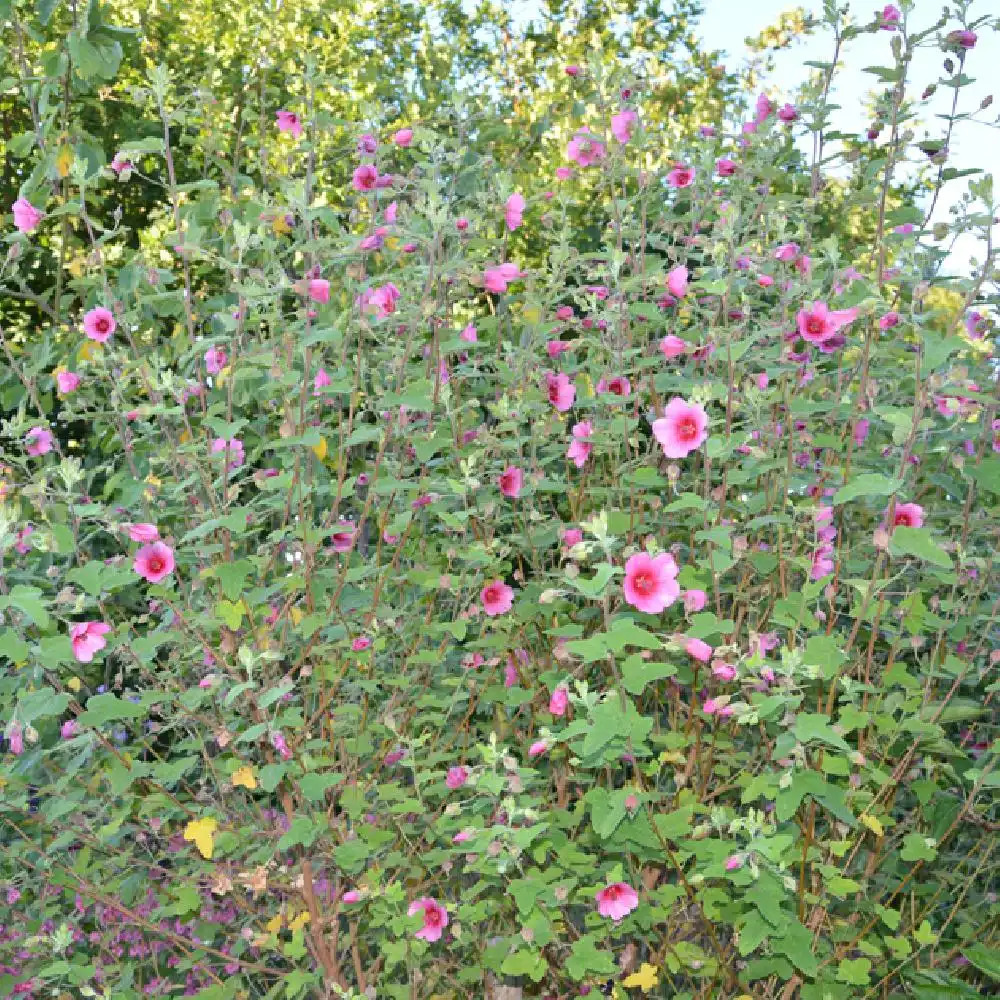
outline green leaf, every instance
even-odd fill
[[[221,620],[232,630],[238,629],[243,618],[244,610],[242,603],[236,603],[226,600],[220,600],[216,605],[215,612],[217,617]]]
[[[802,743],[808,743],[814,739],[842,750],[847,751],[851,749],[844,739],[832,730],[829,717],[820,713],[801,713],[796,716],[794,731],[795,738]]]
[[[146,709],[138,704],[120,699],[115,694],[105,693],[90,697],[86,704],[86,709],[78,718],[79,725],[86,726],[99,727],[110,722],[142,718],[146,713]]]
[[[42,597],[42,591],[35,587],[18,584],[11,588],[10,593],[5,597],[0,597],[0,608],[9,607],[15,607],[23,613],[43,631],[48,631],[51,625],[51,620]]]
[[[248,559],[242,559],[235,562],[222,564],[216,567],[216,574],[221,582],[223,593],[228,600],[234,602],[238,600],[242,593],[246,579],[255,570],[253,565]]]
[[[622,678],[626,691],[633,695],[640,695],[648,685],[662,679],[676,675],[676,667],[670,663],[649,662],[636,655],[626,659],[622,665]]]
[[[598,949],[597,943],[604,940],[605,933],[583,935],[572,944],[570,957],[566,960],[566,968],[573,980],[580,981],[590,975],[613,975],[619,971],[612,954]]]
[[[314,773],[303,776],[299,781],[299,787],[303,795],[311,802],[321,801],[329,789],[334,787],[343,779],[343,775],[338,773],[321,774]]]
[[[868,958],[859,958],[854,960],[844,959],[840,961],[836,975],[838,981],[854,985],[863,986],[870,982],[870,973],[873,964]]]
[[[995,981],[1000,981],[1000,949],[988,947],[979,943],[975,943],[963,948],[962,953],[975,967]]]
[[[279,850],[287,850],[294,846],[300,846],[308,847],[312,845],[320,833],[319,827],[315,826],[309,817],[297,816],[292,821],[288,830],[279,840],[277,846]]]
[[[597,564],[595,575],[588,579],[581,576],[577,576],[569,580],[570,584],[587,597],[594,599],[600,596],[607,584],[617,572],[615,567],[607,563]]]
[[[858,476],[842,487],[833,496],[833,505],[841,505],[862,496],[888,496],[897,492],[903,484],[901,480],[874,473],[866,473]]]
[[[991,455],[982,461],[978,467],[968,469],[970,475],[980,488],[994,494],[1000,495],[1000,456]]]
[[[68,694],[57,692],[51,688],[45,687],[39,690],[28,693],[21,691],[18,697],[17,717],[25,725],[32,723],[35,719],[56,716],[62,714],[72,700]]]
[[[795,966],[801,972],[810,977],[814,976],[818,970],[818,963],[812,951],[812,934],[797,920],[793,918],[783,936],[779,938],[772,938],[771,942],[773,950],[785,955]]]
[[[23,640],[10,628],[0,629],[0,656],[6,657],[14,664],[20,664],[27,661],[30,651],[29,645]]]
[[[930,533],[929,529],[904,526],[896,526],[890,538],[890,552],[893,556],[910,555],[922,559],[940,567],[948,569],[952,567],[952,560],[949,554],[934,541]]]

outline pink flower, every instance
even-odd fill
[[[401,294],[395,283],[390,282],[385,285],[379,287],[372,291],[368,299],[368,305],[375,307],[376,318],[382,319],[396,311],[396,304]]]
[[[297,139],[301,136],[303,129],[302,124],[298,117],[295,113],[285,110],[279,110],[276,114],[276,121],[278,130],[283,133],[287,132],[291,134]]]
[[[111,627],[107,623],[91,621],[89,622],[76,623],[71,626],[70,635],[73,655],[79,662],[88,663],[92,661],[96,652],[106,647],[105,635],[111,631]]]
[[[604,159],[607,154],[605,145],[594,137],[587,126],[582,126],[568,143],[566,153],[568,159],[575,162],[581,167],[587,167]]]
[[[561,530],[560,535],[564,548],[571,549],[583,540],[583,533],[581,529],[577,528],[567,528]]]
[[[600,394],[609,393],[615,395],[624,397],[629,395],[631,391],[631,385],[629,379],[624,376],[615,376],[610,379],[601,378],[596,387],[596,391]]]
[[[334,551],[341,553],[346,553],[351,551],[354,545],[355,537],[355,527],[353,522],[349,521],[343,521],[338,523],[335,530],[331,535],[331,541]]]
[[[121,152],[117,152],[110,163],[110,167],[119,177],[122,173],[133,169],[134,165],[127,155]]]
[[[80,376],[75,373],[67,371],[60,371],[56,373],[56,381],[58,392],[63,395],[72,393],[79,387],[81,380]]]
[[[371,155],[375,153],[377,149],[377,140],[375,136],[365,133],[359,139],[357,145],[358,152],[363,155]]]
[[[596,893],[599,914],[604,917],[609,917],[616,921],[620,920],[639,906],[637,891],[628,884],[621,881],[610,885]]]
[[[574,405],[576,390],[574,385],[565,373],[553,374],[547,372],[546,377],[548,399],[558,412],[568,411]]]
[[[15,721],[10,724],[7,733],[11,751],[15,756],[19,756],[23,751],[24,747],[23,734],[23,729],[20,723]]]
[[[568,342],[560,340],[551,340],[546,343],[546,351],[551,359],[555,360],[563,353],[571,349],[572,344]]]
[[[362,900],[362,894],[357,890],[346,890],[341,897],[341,901],[346,904],[356,904]]]
[[[946,39],[951,43],[956,46],[963,49],[969,50],[975,47],[978,37],[976,33],[970,30],[956,30],[949,33]]]
[[[364,192],[374,190],[378,180],[378,174],[376,168],[371,164],[363,164],[355,168],[352,177],[352,185],[355,190],[359,192]]]
[[[60,728],[60,735],[62,739],[70,739],[78,733],[79,725],[75,719],[64,722]]]
[[[465,785],[469,777],[469,771],[463,766],[460,765],[449,768],[445,781],[447,787],[452,790],[456,790]]]
[[[676,335],[670,334],[660,340],[658,345],[659,349],[664,356],[668,360],[686,353],[688,348],[686,341]]]
[[[678,298],[682,298],[687,293],[689,273],[687,267],[683,265],[678,265],[669,271],[667,277],[667,286],[670,292]]]
[[[466,829],[455,834],[452,838],[452,842],[457,844],[466,842],[471,839],[474,833],[474,830]]]
[[[583,467],[592,450],[592,446],[588,440],[592,435],[593,429],[590,421],[580,421],[575,424],[572,429],[573,438],[567,452],[567,458],[575,463],[577,468]]]
[[[308,299],[318,303],[324,304],[329,302],[330,290],[330,285],[329,281],[322,279],[315,278],[309,280],[307,288]]]
[[[777,116],[782,122],[789,123],[794,122],[798,117],[798,112],[796,108],[789,103],[785,103],[777,112]]]
[[[701,662],[709,663],[714,649],[701,639],[694,638],[688,638],[685,644],[685,651],[693,658]]]
[[[499,487],[502,494],[509,498],[516,498],[520,495],[523,485],[523,470],[518,467],[512,466],[508,466],[499,477]]]
[[[725,867],[726,871],[732,871],[740,869],[744,862],[743,856],[736,854],[738,855],[733,855],[728,858],[725,863]]]
[[[638,116],[635,111],[626,109],[612,116],[611,121],[611,132],[618,142],[623,145],[628,143],[632,137],[632,133],[638,121]]]
[[[463,216],[456,219],[455,225],[457,230],[461,232],[468,230],[469,226],[469,219]]]
[[[400,148],[407,148],[412,144],[413,136],[413,130],[410,128],[403,128],[395,132],[392,137],[392,141]]]
[[[831,345],[840,346],[844,340],[843,336],[838,337],[839,331],[857,318],[858,310],[854,308],[832,312],[824,302],[815,301],[810,308],[800,310],[797,316],[797,328],[800,336],[805,340],[822,348]]]
[[[484,610],[487,616],[494,617],[508,612],[512,609],[514,593],[513,589],[505,584],[499,578],[485,585],[480,595]]]
[[[135,542],[146,543],[157,541],[159,537],[157,525],[149,523],[127,523],[122,525],[131,540]]]
[[[680,588],[676,580],[678,568],[674,559],[669,553],[661,553],[654,558],[644,551],[630,557],[625,566],[624,595],[627,603],[641,611],[654,614],[659,613],[672,604],[680,595]]]
[[[136,554],[133,566],[134,571],[149,582],[154,584],[159,582],[172,573],[175,567],[175,563],[173,550],[163,542],[157,541],[151,544],[141,547]]]
[[[729,158],[721,158],[716,161],[716,169],[719,175],[724,177],[731,176],[736,173],[737,168],[737,164]]]
[[[358,652],[363,651],[371,646],[371,639],[367,637],[358,637],[353,640],[351,645],[352,651]]]
[[[22,233],[30,233],[36,229],[44,215],[42,211],[36,208],[25,198],[21,197],[16,200],[12,206],[15,227]]]
[[[568,76],[573,77],[578,76],[581,71],[581,69],[578,65],[572,64],[564,67],[564,71]]]
[[[774,252],[774,259],[785,262],[792,262],[797,258],[800,252],[800,246],[796,243],[790,242],[779,245]]]
[[[895,504],[893,518],[893,526],[903,526],[915,528],[920,528],[923,524],[924,509],[919,505],[911,502],[909,503]]]
[[[687,188],[693,183],[695,176],[695,169],[690,167],[679,165],[672,169],[667,176],[667,182],[669,186],[680,189]]]
[[[554,716],[561,717],[565,714],[568,707],[569,700],[568,691],[565,687],[560,685],[552,693],[550,697],[549,708],[549,712]]]
[[[824,543],[817,548],[813,555],[810,570],[810,579],[814,581],[822,579],[834,572],[835,564],[833,557],[835,551],[832,544]]]
[[[705,591],[696,589],[690,589],[683,592],[683,602],[687,613],[699,612],[704,608],[707,598]]]
[[[30,429],[25,436],[27,454],[31,456],[40,456],[51,452],[53,448],[53,435],[48,429],[38,426]]]
[[[572,168],[562,166],[556,168],[555,173],[556,178],[562,181],[570,179],[573,174]]]
[[[534,758],[543,754],[548,750],[548,743],[544,740],[538,740],[531,744],[528,751],[529,758]]]
[[[774,284],[774,279],[771,275],[765,274],[760,274],[756,280],[758,285],[765,288],[770,287]]]
[[[205,354],[204,359],[208,373],[212,375],[217,375],[225,366],[228,360],[226,352],[223,348],[217,348],[213,345]]]
[[[735,667],[721,660],[716,660],[712,662],[712,675],[723,681],[728,682],[734,680],[737,675],[737,671]]]
[[[408,915],[413,916],[422,911],[424,923],[422,928],[416,932],[416,937],[431,942],[441,939],[443,928],[449,924],[448,911],[431,897],[421,897],[411,903],[408,909]]]
[[[484,272],[484,286],[486,290],[495,293],[505,292],[509,283],[521,277],[518,265],[511,263],[504,263],[493,267],[486,268]]]
[[[470,343],[474,343],[478,342],[478,337],[476,329],[474,325],[470,323],[463,329],[459,335],[459,339]]]
[[[884,7],[880,16],[880,26],[881,30],[893,31],[897,30],[901,17],[901,12],[895,5],[889,4]]]
[[[242,466],[245,460],[244,446],[241,440],[237,438],[227,440],[220,437],[213,440],[209,449],[213,454],[225,452],[228,462],[228,469],[234,470]]]
[[[700,447],[707,437],[708,415],[701,405],[688,402],[679,397],[674,397],[668,404],[662,417],[652,423],[652,430],[655,437],[660,444],[666,457],[671,458],[683,458]]]
[[[508,231],[512,232],[519,228],[522,224],[522,217],[525,206],[525,199],[520,193],[516,192],[509,196],[506,203],[505,210],[505,220]]]
[[[104,344],[116,330],[116,322],[112,313],[104,307],[97,307],[87,312],[84,317],[84,328],[85,334],[89,339]]]

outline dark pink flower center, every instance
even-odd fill
[[[655,580],[652,574],[648,570],[644,570],[637,573],[633,580],[633,586],[636,592],[643,596],[647,596],[655,590]],[[608,892],[613,891],[609,888]]]
[[[103,316],[97,319],[96,326],[97,331],[101,333],[108,332],[109,328],[109,322],[107,318]]]
[[[425,909],[425,924],[436,927],[441,925],[441,915],[437,907],[429,907]]]
[[[613,903],[617,901],[621,895],[621,891],[619,887],[615,885],[613,885],[606,888],[604,893],[605,901]]]
[[[677,432],[679,437],[685,441],[692,441],[698,436],[698,428],[697,423],[693,417],[689,416],[681,419],[677,426]]]
[[[162,571],[164,567],[163,561],[159,556],[153,555],[148,558],[147,563],[147,569],[153,573],[158,573]]]
[[[823,333],[824,329],[824,324],[821,318],[814,315],[809,317],[806,323],[806,329],[811,334],[818,335]]]

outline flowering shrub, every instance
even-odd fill
[[[832,156],[826,120],[833,63],[789,103],[739,104],[665,153],[646,104],[653,81],[572,64],[576,106],[532,140],[542,176],[516,184],[479,140],[499,124],[487,112],[443,111],[419,123],[365,118],[352,131],[341,190],[317,189],[315,151],[330,123],[311,108],[270,107],[254,142],[279,144],[286,168],[233,178],[228,157],[206,158],[202,178],[179,184],[175,162],[187,152],[184,84],[155,68],[135,98],[158,127],[112,151],[57,145],[59,121],[41,116],[37,162],[9,211],[4,285],[37,308],[4,329],[0,726],[0,994],[152,996],[574,996],[597,990],[697,998],[976,997],[1000,983],[995,886],[997,573],[994,564],[1000,470],[992,312],[997,297],[991,178],[977,176],[943,232],[892,184],[911,156],[906,76],[916,46],[939,42],[949,53],[948,83],[960,94],[982,18],[917,28],[905,3],[853,28],[829,11],[837,43],[884,30],[892,58],[877,114],[888,136],[858,170],[856,200],[871,243],[848,258],[836,233],[823,234],[827,170],[859,161],[868,122]],[[105,195],[123,185],[162,185],[164,201],[142,232],[122,230]],[[988,250],[970,274],[946,279],[941,242],[957,232],[982,232]],[[87,234],[86,260],[65,279],[57,251],[65,228]],[[80,35],[68,48],[78,66],[104,49]],[[926,179],[935,193],[951,177],[936,163]]]

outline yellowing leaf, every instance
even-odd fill
[[[322,436],[318,445],[312,447],[312,450],[318,459],[321,461],[327,456],[328,450],[326,438]]]
[[[178,439],[180,443],[185,444],[189,442],[191,438],[189,431],[185,430],[180,434]]]
[[[77,677],[74,676],[68,680],[66,685],[69,690],[75,693],[79,691],[81,687],[81,680]]]
[[[213,855],[214,845],[214,834],[218,827],[218,821],[212,817],[206,817],[188,823],[184,829],[183,836],[186,841],[194,843],[204,858],[211,859]]]
[[[863,813],[859,818],[864,825],[871,831],[881,838],[884,834],[884,828],[878,819],[872,816]]]
[[[304,910],[304,911],[288,923],[289,930],[293,932],[302,929],[310,920],[310,915],[308,911]]]
[[[272,229],[275,235],[283,235],[291,232],[291,227],[288,223],[284,213],[276,215],[272,223]]]
[[[253,791],[257,786],[257,781],[255,772],[252,766],[247,765],[239,768],[232,775],[232,783],[234,787],[241,786]]]
[[[298,607],[294,607],[290,609],[290,616],[294,624],[296,625],[300,624],[304,616],[304,612]]]
[[[68,176],[74,161],[74,153],[72,147],[64,145],[59,151],[56,158],[56,166],[59,177],[64,178]]]
[[[537,305],[531,304],[524,307],[522,314],[525,321],[531,324],[537,324],[541,318],[541,310]]]
[[[629,988],[638,988],[645,992],[649,991],[659,984],[657,969],[650,964],[643,962],[638,972],[634,973],[623,980],[622,985]]]
[[[278,914],[265,924],[265,930],[270,934],[276,934],[281,928],[283,919],[281,914]]]
[[[95,353],[99,352],[101,345],[96,341],[87,340],[83,343],[78,351],[78,359],[81,361],[89,361],[94,357]]]

